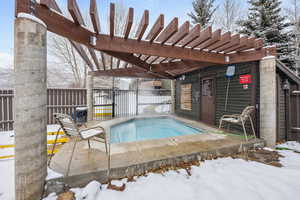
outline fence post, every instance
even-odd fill
[[[115,116],[115,77],[113,77],[112,82],[112,118],[116,117]]]
[[[45,180],[47,173],[47,107],[46,109],[47,100],[47,28],[42,24],[31,19],[21,17],[15,19],[14,56],[15,63],[14,67],[15,75],[15,83],[14,116],[15,122],[14,124],[15,138],[15,200],[41,200],[43,192]]]
[[[139,114],[138,109],[139,103],[138,105],[138,101],[139,97],[138,99],[139,91],[139,85],[138,87],[139,83],[139,79],[137,77],[136,82],[136,115],[138,115]]]
[[[175,96],[176,84],[176,80],[171,80],[171,114],[174,114],[175,112],[175,107],[176,105],[175,102],[176,104],[175,100]]]
[[[93,91],[94,83],[94,79],[93,75],[87,75],[87,99],[88,115],[88,121],[93,120],[94,116],[94,111],[93,102],[94,104],[93,97]]]

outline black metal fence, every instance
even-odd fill
[[[109,119],[116,117],[127,117],[142,114],[156,114],[169,113],[171,109],[171,91],[162,89],[148,90],[130,90],[108,89],[94,89],[93,96],[94,94],[94,119],[98,120],[102,120]]]
[[[155,90],[129,90],[107,89],[94,89],[93,96],[94,94],[94,119],[101,120],[110,119],[114,117],[121,117],[132,116],[140,114],[147,114],[168,113],[171,108],[171,91],[159,89]],[[70,115],[74,112],[76,107],[81,106],[86,106],[86,89],[51,88],[48,88],[47,93],[47,123],[52,124],[56,123],[53,117],[53,113],[59,112],[60,113],[64,113]],[[0,88],[0,131],[4,131],[13,130],[13,102],[14,92],[11,88],[6,90]]]

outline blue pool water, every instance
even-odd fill
[[[140,141],[144,140],[164,138],[184,135],[197,134],[203,132],[203,130],[190,127],[182,123],[170,118],[148,118],[146,119],[136,119],[116,125],[111,128],[111,143],[120,143],[125,142]]]

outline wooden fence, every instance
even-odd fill
[[[86,106],[86,89],[72,89],[48,88],[47,93],[47,124],[54,124],[55,122],[53,117],[53,113],[57,112],[71,115],[75,110],[76,107],[81,106]],[[13,90],[0,90],[0,131],[4,131],[13,130]]]

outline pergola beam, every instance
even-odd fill
[[[221,40],[221,29],[216,30],[214,33],[213,32],[211,38],[206,41],[202,43],[198,46],[196,47],[200,50],[201,50],[205,49],[211,45],[212,45]]]
[[[95,71],[87,73],[90,75],[97,76],[103,76],[120,77],[136,77],[153,78],[157,78],[157,76],[153,75],[153,74],[142,71],[135,67],[131,67],[133,68],[123,68],[115,69],[107,71]]]
[[[221,36],[221,40],[212,45],[208,47],[207,48],[208,51],[212,51],[224,45],[225,45],[231,41],[231,32],[227,32],[225,33]]]
[[[231,41],[225,45],[222,46],[214,50],[217,51],[221,52],[223,51],[234,46],[239,44],[240,42],[240,34],[237,34],[231,37]]]
[[[69,12],[71,15],[74,21],[77,25],[85,25],[84,21],[78,6],[76,2],[76,0],[68,0],[68,8]]]
[[[40,0],[40,4],[45,6],[50,9],[56,10],[57,12],[62,13],[62,12],[55,0]]]
[[[183,48],[189,44],[193,41],[200,36],[200,24],[196,24],[188,34],[180,41],[179,41],[178,45],[179,45]]]
[[[208,40],[212,37],[212,29],[210,26],[208,27],[204,30],[200,32],[200,36],[198,37],[192,42],[187,46],[193,49],[202,43]]]
[[[176,16],[168,25],[160,34],[156,40],[156,42],[160,42],[158,43],[163,44],[178,31],[178,19]]]
[[[243,47],[238,48],[236,51],[241,51],[253,48],[255,47],[255,38],[251,37],[253,38],[248,38],[246,45]]]
[[[152,66],[147,63],[136,57],[133,54],[125,53],[118,52],[104,51],[108,54],[120,59],[133,65],[134,65],[139,68],[145,72],[151,73],[152,74],[158,78],[172,79],[175,78],[165,73],[157,73],[151,72],[151,70]]]
[[[90,31],[82,26],[78,26],[68,19],[40,5],[37,4],[36,15],[47,24],[48,30],[55,33],[68,38],[77,42],[85,45],[89,47],[94,48],[100,51],[112,51],[128,53],[132,53],[164,57],[168,57],[182,59],[192,60],[206,62],[211,62],[221,64],[225,64],[225,56],[222,54],[203,52],[175,46],[162,45],[154,43],[150,43],[146,41],[138,41],[130,38],[126,40],[120,37],[115,37],[111,38],[110,36],[102,34],[97,35],[97,44],[94,46],[90,44],[90,37],[95,35]]]
[[[142,38],[148,26],[149,22],[149,11],[147,10],[145,10],[142,18],[139,25],[135,36],[137,39],[137,41],[140,41]]]
[[[190,25],[189,21],[187,21],[179,28],[178,32],[177,32],[166,42],[169,43],[173,46],[175,45],[187,35],[188,35],[189,31],[189,27]]]
[[[96,0],[91,0],[90,3],[90,16],[93,27],[96,33],[99,34],[101,30],[100,22],[97,8]]]
[[[101,29],[99,17],[98,13],[97,4],[96,0],[91,0],[90,3],[90,16],[93,26],[95,33],[99,34],[101,31]],[[103,53],[104,52],[100,52],[101,60],[102,62],[103,70],[105,70],[105,59]],[[94,54],[96,54],[92,52],[94,51],[90,51],[90,52],[95,63],[98,69],[99,67],[98,59],[92,55]],[[97,64],[98,62],[98,66]]]
[[[82,46],[79,44],[69,39],[69,41],[74,48],[84,61],[89,67],[92,71],[93,69],[93,65],[90,61]],[[55,0],[40,0],[40,4],[43,6],[47,7],[48,9],[52,9],[58,12],[58,13],[62,13],[61,9],[60,9]],[[74,5],[70,5],[70,6],[72,10],[74,6],[78,8],[75,1],[73,2],[69,2]],[[76,10],[79,12],[80,16],[81,15],[79,11],[79,9]],[[96,60],[95,63],[97,62]]]
[[[90,54],[98,70],[100,70],[100,64],[99,64],[97,56],[94,50],[90,48],[88,48]]]
[[[258,50],[255,50],[255,49],[251,51],[240,52],[227,55],[229,56],[229,63],[227,64],[231,64],[244,62],[257,61],[262,59],[263,57],[268,56],[276,56],[276,47],[271,47],[267,48],[262,48]]]
[[[164,16],[162,13],[158,18],[148,34],[146,38],[146,40],[148,40],[151,44],[159,34],[164,27]]]
[[[231,47],[225,50],[224,49],[224,53],[228,53],[234,51],[235,51],[246,46],[247,46],[248,38],[247,36],[244,36],[240,38],[240,41],[238,45],[234,46]]]
[[[112,39],[114,37],[115,21],[115,4],[111,3],[110,2],[110,6],[109,19],[109,28],[110,26],[109,30],[110,34],[109,34]]]
[[[129,9],[127,20],[124,30],[124,37],[119,37],[114,35],[114,26],[115,8],[114,4],[110,4],[110,15],[109,13],[110,25],[109,34],[100,34],[100,24],[97,12],[96,0],[91,0],[90,11],[91,18],[95,32],[95,34],[83,26],[84,22],[75,0],[68,0],[69,4],[68,7],[74,20],[74,22],[59,14],[50,10],[49,8],[59,9],[53,0],[41,0],[41,4],[35,4],[35,15],[46,23],[48,30],[84,45],[88,47],[92,57],[99,71],[100,67],[99,62],[96,58],[95,53],[91,52],[94,49],[107,53],[109,55],[122,60],[135,66],[146,73],[150,73],[154,76],[162,78],[174,78],[166,71],[157,73],[153,71],[154,62],[159,63],[158,60],[164,64],[166,62],[171,65],[178,62],[174,60],[191,61],[195,61],[195,63],[209,63],[209,65],[221,65],[230,63],[251,61],[259,59],[262,55],[267,54],[265,49],[261,49],[264,41],[246,37],[241,38],[238,34],[231,37],[230,32],[226,33],[221,36],[221,29],[212,33],[212,28],[208,27],[200,33],[200,25],[196,25],[189,33],[189,23],[185,22],[178,30],[178,19],[174,18],[164,30],[164,18],[161,14],[149,32],[146,41],[142,39],[149,22],[149,12],[146,10],[138,28],[135,39],[130,39],[129,36],[133,21],[133,8]],[[82,55],[83,59],[88,62],[88,56]],[[143,55],[142,59],[133,55]],[[96,43],[91,42],[94,36]],[[89,64],[92,70],[93,65]],[[120,61],[118,61],[118,66],[120,65]]]
[[[133,8],[129,8],[129,9],[126,22],[124,32],[124,39],[127,39],[129,36],[130,32],[133,22],[134,10]]]

